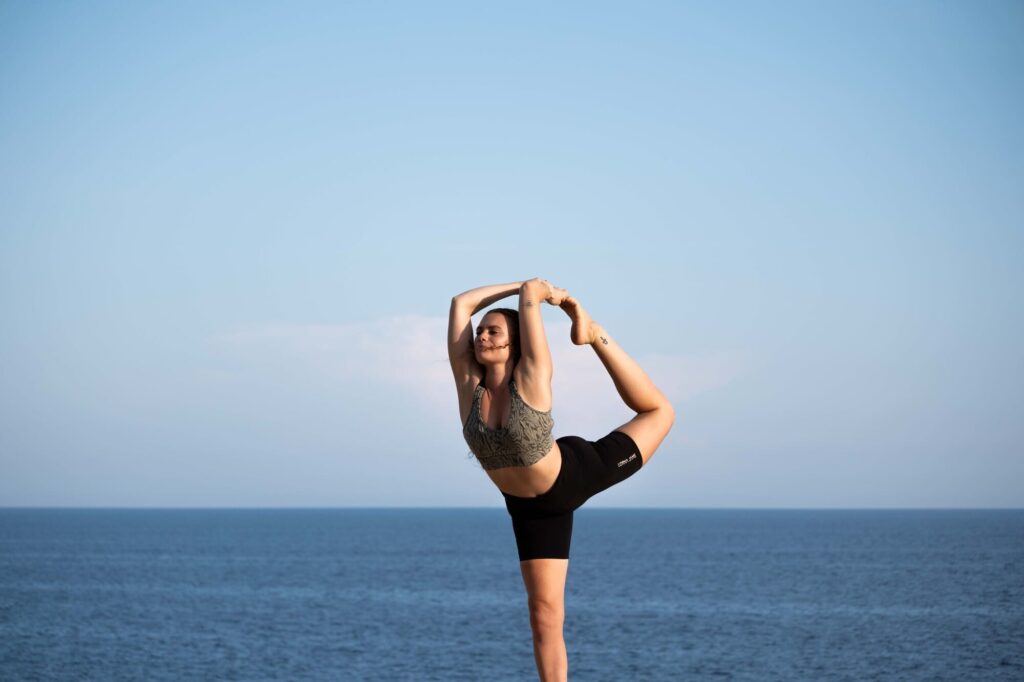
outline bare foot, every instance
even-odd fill
[[[599,338],[600,326],[593,321],[580,303],[570,296],[566,296],[559,306],[569,315],[572,321],[571,332],[571,340],[576,345],[585,345],[593,343]]]

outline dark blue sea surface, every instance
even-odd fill
[[[0,680],[536,680],[526,599],[509,518],[502,509],[174,510],[0,510]],[[576,512],[567,586],[565,630],[571,680],[951,680],[1024,680],[1024,511],[842,511],[649,510],[583,508]]]

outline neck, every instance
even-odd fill
[[[513,367],[511,359],[505,363],[500,365],[487,365],[484,386],[488,389],[495,389],[499,387],[505,387],[512,377],[512,371]]]

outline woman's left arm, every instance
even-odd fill
[[[553,365],[545,333],[540,307],[544,301],[550,302],[559,296],[564,290],[558,290],[545,280],[534,278],[523,283],[519,292],[519,312],[522,370],[535,380],[550,380],[553,372]]]

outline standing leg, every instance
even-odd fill
[[[540,682],[568,682],[568,662],[563,630],[564,622],[564,597],[568,559],[532,559],[519,562],[527,592],[534,651]]]
[[[615,429],[624,432],[634,440],[639,448],[644,464],[651,458],[673,425],[675,418],[674,408],[643,370],[615,341],[602,326],[592,320],[579,302],[568,295],[559,306],[572,318],[571,338],[575,345],[591,345],[609,373],[621,398],[637,415],[625,424]]]

